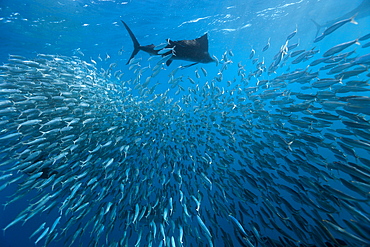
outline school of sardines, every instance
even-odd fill
[[[204,67],[196,69],[194,78],[181,76],[181,66],[169,73],[168,90],[160,92],[153,78],[165,67],[163,59],[152,56],[147,63],[133,58],[128,68],[135,72],[136,78],[125,80],[121,70],[114,71],[116,64],[111,64],[108,70],[96,69],[96,61],[86,62],[75,56],[71,57],[40,54],[32,60],[16,55],[9,55],[9,62],[0,66],[0,168],[0,191],[15,183],[18,189],[5,203],[5,209],[33,191],[37,193],[15,219],[7,224],[3,230],[22,224],[41,214],[60,215],[49,222],[42,223],[29,238],[37,245],[46,246],[60,242],[65,246],[249,246],[370,246],[370,155],[370,117],[369,77],[370,55],[356,55],[352,46],[370,39],[369,34],[355,40],[339,44],[324,52],[317,49],[297,50],[298,43],[288,44],[296,34],[296,30],[289,35],[269,66],[256,58],[254,48],[245,61],[239,62],[231,79],[223,73],[232,67],[233,52],[228,49],[217,63],[219,72],[212,78]],[[307,68],[281,73],[278,69],[303,62],[311,63]],[[354,21],[349,19],[329,27],[315,42],[327,36],[342,25]],[[156,66],[144,67],[140,64],[151,63],[157,59]],[[356,49],[365,54],[365,46]],[[269,50],[270,40],[263,50]],[[268,74],[270,79],[259,79]],[[152,74],[145,79],[144,73]]]

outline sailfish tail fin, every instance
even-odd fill
[[[125,64],[129,64],[129,63],[134,56],[140,51],[141,47],[135,36],[131,30],[125,22],[121,20],[123,24],[128,32],[133,42],[134,46],[134,50],[131,55],[127,63]]]

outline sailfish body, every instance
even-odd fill
[[[141,46],[133,33],[126,23],[123,20],[122,22],[129,34],[133,42],[134,50],[131,55],[127,63],[128,64],[135,55],[141,50],[146,52],[152,55],[157,55],[166,56],[172,53],[174,55],[166,62],[167,66],[171,64],[173,60],[183,60],[192,62],[197,63],[207,63],[214,62],[214,59],[210,55],[208,51],[208,37],[207,33],[200,37],[192,40],[183,40],[177,41],[167,40],[167,45],[161,49],[154,49],[157,47],[153,44],[149,45]]]

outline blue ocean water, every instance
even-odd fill
[[[104,95],[91,95],[95,108],[111,103],[124,112],[126,107],[135,107],[144,120],[132,128],[107,114],[106,118],[99,118],[101,125],[107,127],[129,128],[130,135],[122,137],[129,150],[141,150],[129,154],[129,164],[120,146],[112,147],[112,152],[92,151],[110,140],[117,144],[117,138],[124,134],[110,136],[84,126],[84,134],[74,130],[71,132],[76,139],[86,133],[98,139],[84,142],[91,147],[69,149],[67,158],[55,161],[55,157],[66,150],[61,147],[65,141],[58,139],[48,141],[57,144],[41,161],[52,161],[52,167],[65,177],[84,175],[75,199],[90,203],[91,211],[77,220],[73,211],[59,210],[66,197],[80,183],[67,182],[59,188],[62,194],[47,200],[46,205],[56,203],[52,210],[39,213],[23,224],[23,220],[5,230],[0,237],[0,247],[34,246],[34,243],[44,230],[29,238],[45,222],[49,229],[61,214],[60,223],[55,226],[58,234],[49,246],[125,246],[119,242],[126,235],[128,246],[181,246],[179,225],[184,229],[184,246],[325,246],[326,241],[335,246],[335,239],[342,239],[348,246],[370,246],[370,240],[360,234],[370,229],[369,183],[369,106],[352,109],[352,120],[341,115],[339,120],[330,120],[317,114],[323,111],[338,116],[325,102],[350,104],[342,98],[347,96],[369,96],[369,71],[347,78],[333,87],[316,88],[310,86],[315,79],[334,78],[326,73],[329,70],[319,69],[330,63],[308,66],[335,45],[358,39],[370,33],[370,1],[132,1],[98,0],[33,1],[3,0],[0,2],[0,62],[3,65],[11,63],[11,55],[21,55],[26,61],[40,58],[40,53],[87,62],[97,78],[103,78],[133,94],[133,101],[137,103],[119,106],[116,99],[104,101]],[[199,64],[174,72],[174,69],[191,64],[191,62],[174,60],[170,66],[163,66],[159,74],[149,81],[148,90],[157,84],[154,92],[143,95],[136,89],[151,77],[156,61],[147,61],[151,56],[141,50],[135,57],[142,60],[126,66],[134,46],[121,21],[126,21],[141,45],[159,44],[167,40],[191,40],[208,33],[209,52],[221,62],[217,63]],[[20,194],[24,196],[0,210],[0,229],[7,226],[32,203],[37,206],[46,194],[54,195],[57,191],[49,187],[16,193],[21,182],[27,181],[29,175],[10,168],[22,162],[21,154],[27,147],[19,147],[37,135],[32,133],[18,143],[2,140],[1,174],[13,174],[1,182],[1,185],[17,176],[25,176],[16,182],[10,184],[0,192],[0,203],[5,204]],[[96,191],[109,188],[106,198],[97,200],[86,183],[103,171],[107,159],[114,158],[113,166],[130,168],[117,169],[120,172]],[[286,38],[296,30],[296,34],[289,40],[289,44],[300,44],[282,56],[287,59],[295,50],[318,51],[299,63],[293,63],[293,56],[271,72],[267,69],[276,60],[276,54],[287,47]],[[353,14],[357,24],[348,22],[315,44],[317,28],[312,20],[322,25],[318,34],[364,3],[363,11]],[[295,71],[319,72],[313,80],[305,84],[291,79],[274,80]],[[369,40],[354,44],[339,54],[354,51],[350,59],[339,61],[337,66],[369,53],[369,47],[362,48]],[[22,115],[14,119],[0,114],[4,137],[8,130],[22,130]],[[72,165],[81,161],[83,165],[89,153],[94,154],[92,165],[97,166],[88,170],[64,169],[64,164]],[[349,85],[349,81],[363,81],[362,90],[336,93],[340,85]],[[307,103],[310,107],[296,109],[291,101],[281,105],[270,101],[295,99],[295,103]],[[342,180],[361,182],[360,194],[344,185]],[[129,178],[125,188],[129,197],[119,201],[121,179]],[[342,121],[353,120],[354,114],[364,121],[360,127],[350,127]],[[108,211],[111,202],[118,216],[110,222],[102,211]],[[166,95],[166,107],[148,103]],[[358,167],[348,172],[347,167],[340,170],[336,161]],[[174,213],[167,220],[161,220],[169,209],[169,199]],[[307,129],[292,120],[309,118],[304,124],[312,125]],[[145,217],[132,223],[135,212],[145,213]],[[346,221],[357,221],[361,229],[351,228]],[[173,174],[181,171],[183,176],[181,186]],[[140,188],[140,182],[151,180],[151,187]],[[212,236],[211,242],[202,226],[201,219]],[[184,193],[186,203],[179,202],[179,192]],[[143,72],[138,81],[138,68],[150,68]],[[369,68],[369,60],[356,68]],[[154,237],[151,222],[156,222],[156,235]],[[189,217],[182,210],[185,203],[189,210]],[[180,77],[180,87],[171,80]],[[162,237],[160,226],[162,223],[166,237]],[[336,96],[326,98],[321,95],[332,93]],[[180,109],[184,113],[177,115],[173,109]],[[345,233],[332,226],[338,225],[345,230]],[[130,198],[141,194],[146,199]],[[8,95],[1,93],[1,100],[6,100]],[[46,236],[36,245],[43,246]],[[267,80],[267,87],[257,83]],[[361,140],[361,145],[347,140]],[[168,125],[158,128],[160,121]],[[308,101],[301,101],[305,97],[313,96]],[[331,124],[324,124],[319,121],[325,119]],[[293,214],[290,206],[299,211]],[[336,189],[346,194],[335,194]],[[70,117],[76,112],[70,108]],[[338,141],[350,147],[337,145]],[[270,45],[266,51],[262,49],[269,43]],[[12,74],[12,79],[22,76]],[[111,99],[107,89],[106,99]],[[251,50],[256,54],[250,59]],[[224,92],[216,97],[216,92]]]

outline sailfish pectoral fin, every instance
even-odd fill
[[[126,64],[126,65],[129,64],[129,63],[134,56],[140,51],[141,47],[135,36],[131,30],[125,22],[121,20],[121,21],[125,27],[129,34],[132,40],[134,46],[134,50],[131,55],[127,63]]]

